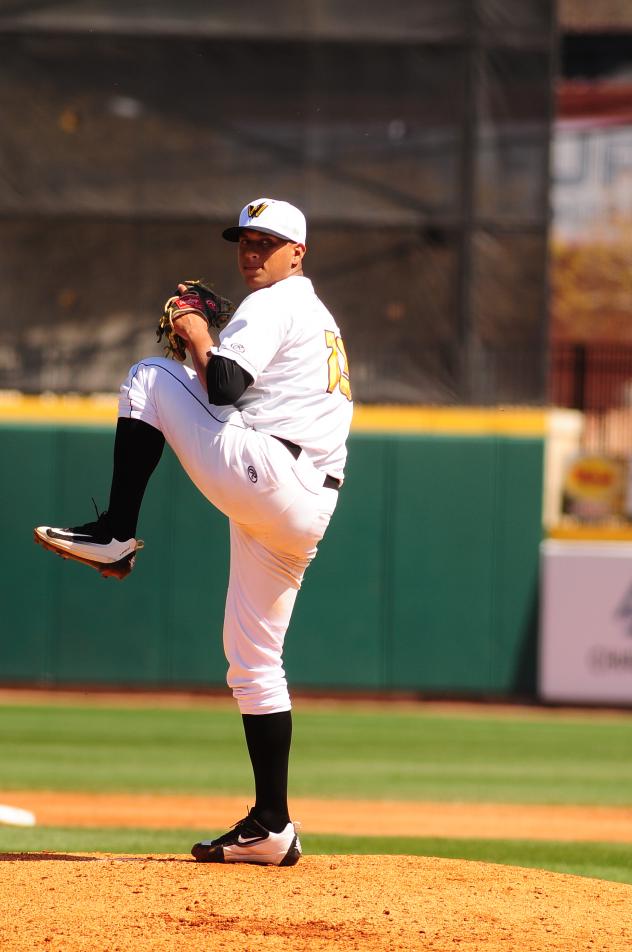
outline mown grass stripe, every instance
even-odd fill
[[[370,711],[339,707],[303,710],[296,706],[290,794],[296,796],[439,801],[617,805],[632,806],[632,717],[565,716],[554,712],[533,717],[504,716],[496,714],[454,715],[409,711],[383,706]],[[248,794],[253,784],[239,715],[232,709],[91,707],[86,706],[0,706],[0,790],[141,791],[171,793]]]

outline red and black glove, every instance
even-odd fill
[[[209,325],[221,330],[229,321],[236,309],[235,305],[229,300],[219,295],[200,281],[189,280],[182,283],[186,286],[187,290],[170,297],[165,303],[162,315],[157,330],[157,338],[159,342],[165,337],[165,355],[182,362],[186,359],[186,342],[176,332],[173,322],[176,317],[192,312],[199,313]]]

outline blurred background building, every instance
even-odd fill
[[[551,295],[551,400],[559,405],[574,406],[585,414],[584,447],[589,450],[628,455],[632,448],[632,4],[618,0],[560,0],[560,68],[556,91],[557,100],[552,169]]]

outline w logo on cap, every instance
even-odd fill
[[[247,210],[249,218],[258,218],[262,213],[268,206],[266,202],[262,202],[257,205],[249,205]]]

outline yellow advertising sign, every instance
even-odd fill
[[[574,460],[567,470],[563,485],[563,511],[582,520],[591,521],[625,516],[626,463],[619,458],[597,455],[583,455]]]

